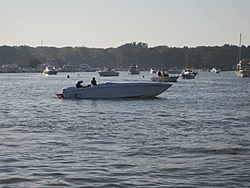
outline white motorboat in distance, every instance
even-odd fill
[[[52,75],[58,74],[57,73],[58,71],[54,68],[56,67],[50,66],[46,66],[45,71],[44,69],[43,74]]]
[[[156,83],[156,81],[161,82],[177,82],[177,78],[178,80],[179,76],[170,76],[163,70],[164,71],[159,71],[158,73],[158,77],[153,77],[152,76],[151,81],[155,81]]]
[[[241,47],[242,49],[241,42],[241,33],[240,36],[240,42],[238,55],[237,60],[237,67],[235,72],[237,76],[242,78],[243,77],[250,77],[250,59],[242,59],[241,56]]]
[[[102,76],[119,76],[119,72],[113,69],[109,68],[101,71],[98,71],[99,75]]]
[[[179,76],[170,76],[168,77],[153,77],[152,76],[151,81],[158,82],[177,82],[177,78],[178,80]]]
[[[131,64],[128,70],[128,73],[132,75],[136,74],[140,74],[140,70],[138,66],[139,65],[135,65]]]
[[[178,74],[178,76],[181,72],[181,70],[176,67],[172,67],[166,71],[168,72],[166,73],[171,74]]]
[[[219,73],[220,71],[220,69],[212,68],[210,71],[210,72],[215,73]]]
[[[155,97],[167,90],[168,88],[172,86],[172,84],[155,82],[134,82],[124,83],[104,82],[106,83],[101,83],[94,86],[82,88],[70,87],[63,89],[61,93],[60,94],[56,94],[58,98],[71,99],[106,99],[127,98],[150,98]]]
[[[183,71],[180,75],[180,78],[185,79],[195,79],[195,75],[191,72],[187,71]]]
[[[250,77],[250,59],[242,59],[237,65],[236,74],[238,77]]]

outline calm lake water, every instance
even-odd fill
[[[40,73],[0,74],[0,168],[0,187],[7,187],[151,187],[218,187],[222,188],[237,187],[249,187],[250,173],[250,78],[237,78],[234,72],[222,72],[218,74],[205,72],[201,72],[192,80],[185,80],[181,79],[156,99],[87,100],[68,100],[55,98],[54,94],[60,92],[62,88],[75,85],[77,81],[82,80],[87,84],[94,75],[98,82],[109,81],[149,81],[153,75],[148,72],[143,72],[139,75],[129,75],[125,72],[120,72],[120,77],[101,77],[96,73],[59,73],[58,75],[46,76]]]

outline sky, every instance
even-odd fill
[[[74,47],[107,48],[120,46],[127,43],[137,42],[142,42],[147,43],[149,47],[165,45],[171,47],[187,47],[208,46],[239,45],[240,37],[241,32],[242,36],[241,44],[246,46],[250,45],[250,16],[249,12],[250,4],[250,0],[0,0],[0,45],[16,46],[25,45],[33,47],[41,46],[62,47],[70,46]]]

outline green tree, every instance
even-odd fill
[[[28,66],[34,68],[36,68],[40,63],[41,65],[41,61],[39,59],[35,58],[34,58],[30,60]]]
[[[30,47],[25,45],[21,46],[19,47],[21,48],[19,48],[21,52],[21,56],[18,62],[19,63],[23,65],[27,65],[27,64],[31,58],[31,54],[29,50]]]

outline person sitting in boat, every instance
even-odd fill
[[[97,85],[97,83],[94,76],[91,81],[91,83],[93,86]]]
[[[83,81],[81,80],[82,81],[78,81],[76,85],[77,88],[82,88],[83,86],[82,85]]]
[[[158,71],[158,76],[161,77],[162,77],[162,75],[160,71]]]

